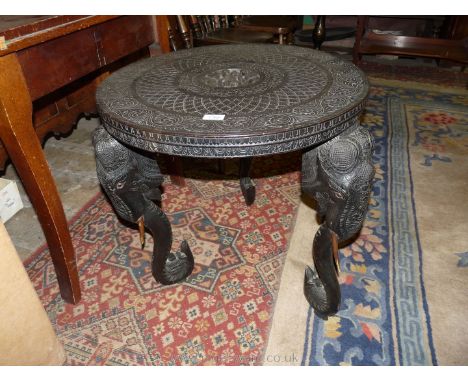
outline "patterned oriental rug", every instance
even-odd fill
[[[71,222],[71,232],[75,247],[83,291],[82,301],[76,306],[63,304],[46,246],[39,249],[24,263],[67,353],[67,365],[333,365],[405,365],[468,364],[468,333],[461,325],[468,313],[468,294],[464,291],[468,280],[468,160],[468,94],[463,89],[445,88],[406,82],[372,79],[370,95],[363,123],[374,134],[376,175],[368,216],[358,240],[340,251],[342,307],[338,315],[325,321],[316,318],[302,295],[304,267],[312,262],[310,249],[317,226],[315,211],[300,196],[300,155],[296,153],[255,159],[253,176],[257,186],[257,198],[252,206],[246,207],[238,185],[236,161],[227,161],[227,178],[216,175],[216,161],[186,161],[187,187],[180,188],[165,180],[162,205],[172,223],[175,249],[183,238],[190,243],[196,262],[194,274],[183,283],[173,286],[162,286],[155,282],[150,273],[152,238],[148,235],[145,249],[141,249],[137,230],[119,221],[104,196],[99,194],[84,207]]]
[[[238,161],[226,161],[226,176],[217,175],[218,160],[189,160],[184,165],[187,187],[178,187],[165,178],[162,205],[172,224],[174,240],[173,248],[179,248],[181,240],[187,240],[196,260],[194,273],[183,283],[172,286],[159,285],[153,278],[151,273],[152,237],[146,236],[146,248],[142,250],[137,230],[119,221],[104,195],[99,194],[85,206],[71,223],[71,233],[76,253],[82,290],[82,301],[75,306],[63,302],[59,294],[56,278],[47,248],[42,248],[29,259],[25,265],[67,354],[67,365],[239,365],[260,364],[268,338],[274,304],[286,252],[300,198],[300,153],[255,159],[252,172],[257,190],[256,202],[247,208],[239,186]]]
[[[372,78],[370,95],[362,123],[372,131],[375,141],[374,159],[376,174],[367,217],[360,235],[351,245],[340,250],[342,305],[337,315],[325,321],[318,319],[303,300],[301,287],[293,284],[304,275],[304,267],[311,262],[310,232],[318,228],[315,218],[316,212],[306,203],[301,203],[283,273],[264,364],[314,365],[468,365],[468,332],[463,324],[468,314],[468,234],[468,92],[462,89],[446,88]],[[291,301],[294,301],[294,325],[291,316]]]

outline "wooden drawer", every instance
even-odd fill
[[[96,70],[151,44],[153,40],[152,26],[150,16],[124,16],[111,20],[28,48],[18,52],[18,58],[27,82],[32,100],[35,100]]]
[[[34,100],[59,88],[99,68],[100,64],[97,52],[93,28],[69,34],[60,38],[52,40],[46,42],[18,52],[18,58],[23,70],[30,92],[31,98]]]
[[[138,50],[151,44],[154,40],[154,33],[152,29],[151,16],[125,16],[120,18],[106,22],[96,26],[96,36],[101,58],[104,62],[103,65],[113,62]]]

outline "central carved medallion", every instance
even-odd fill
[[[225,69],[219,69],[204,75],[201,80],[204,84],[210,87],[221,88],[235,88],[243,86],[250,86],[258,82],[261,78],[260,73],[246,69],[234,68],[227,68]]]

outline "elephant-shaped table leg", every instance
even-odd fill
[[[95,149],[97,174],[100,182],[118,215],[125,220],[140,225],[140,236],[143,245],[145,226],[150,231],[154,239],[152,270],[153,275],[158,282],[165,285],[169,285],[183,280],[193,271],[194,259],[186,240],[182,242],[179,251],[171,254],[172,232],[170,223],[164,212],[153,202],[161,199],[161,193],[159,187],[163,180],[156,160],[123,145],[113,138],[103,127],[99,127],[94,133],[93,142]]]
[[[355,126],[327,142],[304,153],[302,159],[302,190],[317,201],[321,224],[313,242],[313,258],[315,270],[308,266],[305,271],[304,292],[307,300],[319,317],[326,319],[338,311],[341,298],[340,287],[338,279],[339,268],[338,251],[338,244],[351,238],[360,230],[366,214],[374,173],[372,158],[373,141],[369,132],[361,126]]]

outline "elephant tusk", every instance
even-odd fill
[[[139,231],[139,236],[142,249],[144,249],[145,245],[145,231],[144,220],[144,216],[142,216],[137,220]]]
[[[341,272],[340,265],[339,257],[338,252],[338,237],[336,233],[332,231],[331,230],[332,247],[332,251],[334,260],[335,268],[337,276],[338,277]]]

